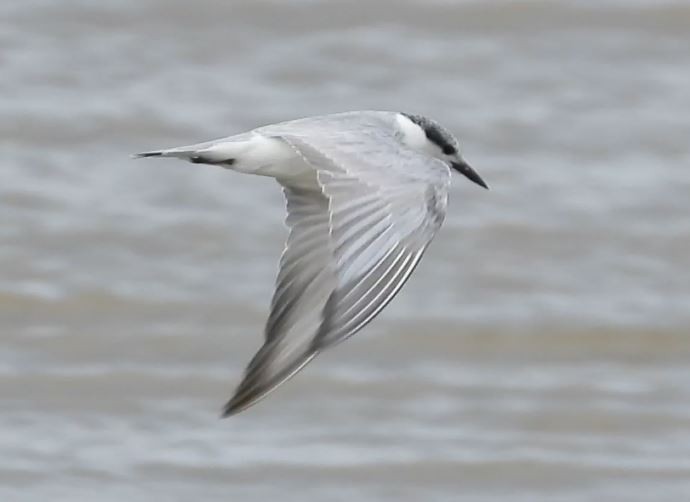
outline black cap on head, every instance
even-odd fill
[[[438,146],[445,155],[454,155],[458,150],[457,143],[453,136],[436,122],[420,115],[415,115],[404,113],[402,114],[411,120],[411,121],[420,126],[425,133],[427,139]]]
[[[420,115],[402,114],[422,128],[428,140],[437,145],[443,153],[449,156],[458,154],[458,146],[457,141],[452,135],[436,122]],[[450,161],[451,166],[470,180],[488,190],[489,187],[474,169],[458,155],[455,159]]]

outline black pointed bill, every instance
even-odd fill
[[[474,169],[468,164],[463,160],[457,162],[451,162],[451,166],[456,170],[465,176],[470,180],[486,189],[490,189],[484,181]]]

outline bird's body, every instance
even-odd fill
[[[241,172],[274,177],[282,186],[287,205],[289,236],[282,256],[263,345],[248,365],[244,378],[224,410],[224,416],[236,413],[252,405],[297,372],[321,351],[355,334],[381,311],[404,284],[444,219],[452,166],[480,185],[487,187],[479,176],[460,157],[457,141],[436,123],[420,116],[391,112],[363,111],[308,118],[261,127],[247,133],[195,145],[139,154],[138,157],[176,157],[198,163],[218,165]]]

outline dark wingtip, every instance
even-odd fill
[[[241,410],[238,410],[231,400],[223,406],[220,417],[222,419],[228,418],[233,415],[239,412]]]
[[[258,401],[262,395],[261,393],[257,392],[256,383],[256,379],[253,378],[247,379],[246,374],[245,377],[236,390],[234,394],[223,407],[221,414],[221,418],[226,418],[235,415],[248,408]]]
[[[196,164],[204,164],[226,166],[232,166],[236,163],[234,158],[230,158],[222,160],[213,160],[207,157],[200,155],[194,155],[188,158],[190,162]]]
[[[223,408],[221,412],[220,417],[221,419],[225,419],[230,417],[238,413],[238,410],[235,410],[228,402]]]

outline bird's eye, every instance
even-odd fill
[[[445,145],[442,150],[444,154],[449,155],[451,155],[456,153],[456,148],[451,145]]]

